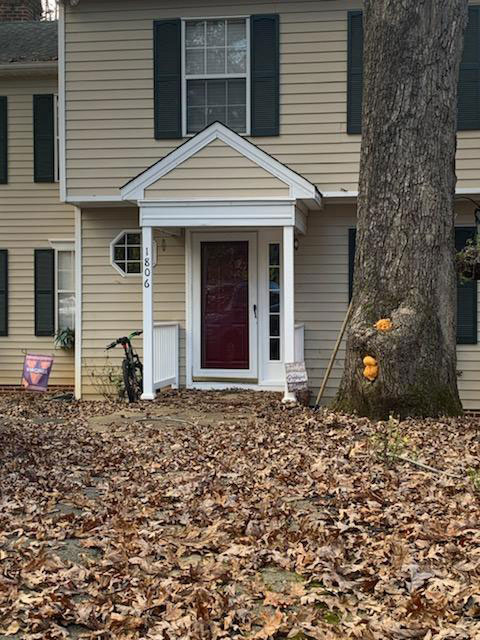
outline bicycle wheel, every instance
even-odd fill
[[[129,402],[135,402],[139,400],[142,390],[137,377],[134,365],[127,361],[128,360],[123,360],[122,365],[123,377],[125,389],[127,396]]]
[[[143,366],[142,364],[139,360],[134,362],[134,367],[136,383],[138,389],[139,397],[142,395],[143,391]]]

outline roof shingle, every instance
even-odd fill
[[[23,62],[56,61],[58,57],[57,45],[58,37],[58,27],[55,21],[33,21],[31,22],[6,22],[0,23],[0,64]]]

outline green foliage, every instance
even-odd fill
[[[480,268],[480,235],[475,240],[471,239],[468,239],[463,249],[456,253],[456,266],[462,283],[470,281],[474,278],[475,274]]]
[[[75,331],[68,327],[58,331],[55,336],[55,346],[56,346],[64,350],[72,350],[75,345]]]
[[[125,389],[122,370],[120,366],[116,366],[107,361],[103,366],[91,368],[89,371],[89,375],[92,385],[96,389],[97,393],[106,399],[117,398],[123,398],[125,394]]]
[[[409,446],[409,439],[402,429],[400,420],[390,416],[388,421],[384,423],[380,423],[380,430],[375,433],[371,438],[371,442],[375,452],[378,457],[389,464],[395,462],[397,458],[405,453]]]
[[[480,494],[480,467],[476,467],[478,468],[471,468],[467,469],[467,475],[471,483],[472,487],[475,492]]]

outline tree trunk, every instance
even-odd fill
[[[454,212],[457,86],[468,0],[364,0],[364,79],[362,136],[352,317],[348,334],[344,373],[336,401],[336,409],[382,419],[390,415],[409,416],[458,415],[462,410],[458,394],[456,374],[456,275],[454,263]],[[371,380],[364,377],[364,356],[372,356],[378,362],[378,375]],[[393,329],[382,332],[373,326],[380,319],[391,319]]]

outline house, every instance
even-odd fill
[[[58,94],[57,67],[57,24],[39,21],[41,14],[41,0],[0,0],[0,387],[18,385],[21,378],[23,359],[26,352],[56,354],[51,381],[52,385],[71,386],[74,382],[74,355],[54,349],[53,336],[55,330],[71,324],[74,310],[73,256],[75,236],[74,207],[61,201],[58,177],[58,155],[55,148],[56,113],[55,108]]]
[[[153,399],[158,388],[170,383],[199,388],[285,389],[284,363],[305,359],[312,389],[318,389],[348,305],[353,267],[360,142],[362,79],[362,3],[352,0],[266,0],[241,4],[232,0],[192,2],[160,0],[66,0],[61,4],[58,31],[58,144],[60,201],[53,207],[74,222],[74,229],[48,233],[23,250],[30,269],[28,295],[21,306],[28,319],[23,345],[37,348],[32,335],[34,297],[48,294],[47,329],[54,334],[52,301],[59,297],[53,281],[47,291],[32,288],[33,249],[47,249],[49,240],[75,238],[75,385],[77,397],[96,397],[104,370],[122,354],[106,357],[105,345],[118,336],[143,327],[144,399]],[[456,217],[458,247],[474,233],[476,200],[480,202],[480,2],[472,2],[460,80]],[[465,409],[480,409],[480,353],[477,326],[478,310],[476,282],[458,287],[458,361],[460,393]],[[8,182],[15,180],[14,112],[8,107]],[[17,244],[9,250],[9,328],[15,328],[14,257]],[[341,375],[343,355],[341,351],[325,394],[327,400],[333,397]],[[0,364],[5,349],[18,349],[10,335],[0,338]],[[0,206],[11,185],[0,185]],[[48,274],[55,268],[55,252],[48,263]],[[37,189],[29,171],[29,187]],[[39,308],[39,323],[46,322]]]

